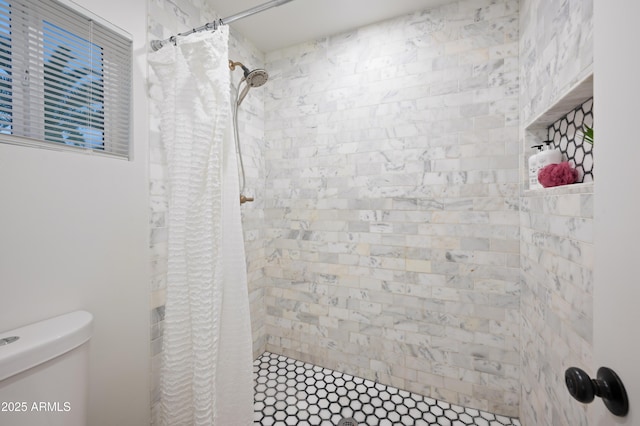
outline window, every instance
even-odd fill
[[[129,156],[130,124],[131,63],[132,49],[131,39],[105,22],[72,9],[63,3],[52,0],[0,0],[0,142],[46,148],[80,150],[126,158]]]

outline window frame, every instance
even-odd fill
[[[0,144],[6,144],[61,151],[67,151],[132,160],[132,116],[133,112],[132,89],[133,55],[132,37],[129,33],[69,0],[1,0],[9,5],[11,23],[9,39],[12,59],[17,50],[28,51],[28,65],[11,71],[11,122],[12,134],[0,133]],[[92,143],[92,138],[85,138],[84,142],[85,146],[77,146],[51,140],[44,140],[47,129],[45,107],[46,84],[45,57],[45,28],[48,24],[59,28],[83,41],[100,47],[103,53],[101,60],[101,84],[109,87],[101,97],[104,122],[102,144],[98,146]],[[56,13],[65,14],[65,19],[73,19],[73,25],[89,25],[92,38],[88,39],[68,28],[53,14],[49,16],[41,11],[38,4],[45,4],[47,8],[54,8]],[[19,20],[11,18],[13,4],[36,3],[31,13],[21,15]],[[102,45],[92,37],[97,31],[100,37],[114,38],[115,42]],[[30,80],[28,84],[20,84],[21,80],[30,78],[30,71],[37,67],[41,77]],[[35,53],[33,37],[34,31],[38,35]],[[18,96],[29,101],[13,102]],[[21,111],[17,106],[37,111]],[[88,126],[86,129],[100,131]],[[113,62],[105,65],[105,60]],[[34,122],[37,129],[34,134]],[[111,46],[117,44],[118,49]],[[76,130],[81,131],[79,126]]]

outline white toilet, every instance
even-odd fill
[[[93,318],[89,312],[77,311],[5,332],[0,332],[0,424],[10,426],[87,426],[88,361],[88,342],[90,338]]]

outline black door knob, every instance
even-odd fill
[[[593,401],[596,396],[601,397],[606,407],[616,416],[626,416],[629,409],[628,399],[626,391],[618,375],[612,370],[606,367],[599,368],[597,374],[597,379],[591,379],[587,373],[579,368],[575,367],[570,367],[565,372],[565,382],[570,394],[577,400],[583,403],[589,403]]]

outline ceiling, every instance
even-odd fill
[[[230,26],[242,34],[264,53],[326,36],[351,30],[355,28],[417,11],[432,8],[452,1],[450,0],[295,0],[280,6],[270,9],[234,22]],[[266,0],[207,0],[222,18],[230,16],[268,2]]]

